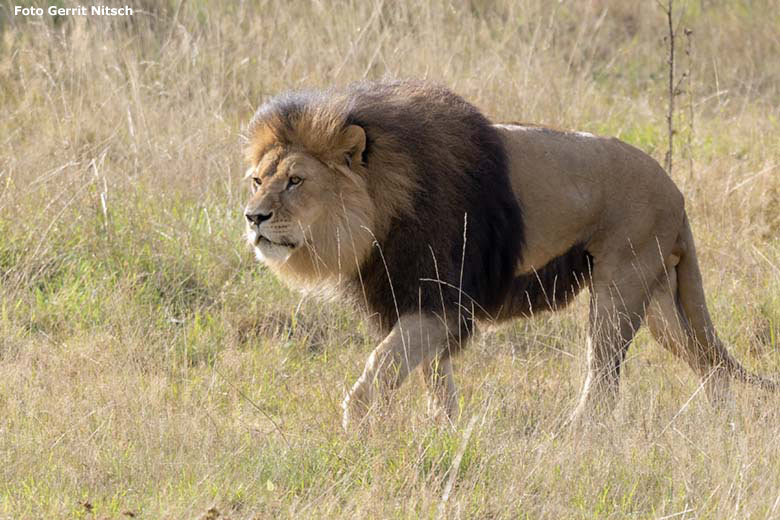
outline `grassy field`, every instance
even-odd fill
[[[242,130],[258,104],[271,95],[295,87],[341,84],[365,77],[422,77],[444,82],[498,120],[521,120],[618,136],[662,160],[666,151],[667,72],[664,11],[654,2],[521,0],[452,2],[358,1],[159,2],[136,0],[133,18],[13,17],[13,2],[0,2],[0,518],[234,518],[780,518],[780,398],[735,384],[735,404],[720,411],[708,406],[691,371],[641,333],[630,351],[617,412],[584,432],[570,433],[561,423],[573,407],[584,373],[585,297],[565,312],[482,332],[456,364],[463,417],[454,431],[426,417],[423,383],[415,376],[398,392],[398,403],[361,438],[340,431],[340,401],[377,340],[349,308],[308,300],[282,286],[255,260],[243,240]],[[721,335],[749,368],[764,373],[780,373],[780,14],[773,0],[678,0],[677,73],[688,72],[678,98],[673,176],[687,197],[711,311]],[[688,55],[682,27],[692,29]]]

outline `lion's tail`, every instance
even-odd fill
[[[589,285],[591,277],[592,258],[582,244],[576,244],[562,255],[553,259],[539,269],[515,277],[510,284],[505,302],[497,318],[503,320],[518,317],[529,317],[539,312],[559,309],[568,305],[581,290]]]
[[[689,332],[693,337],[694,343],[700,350],[700,359],[708,365],[710,370],[719,367],[725,368],[727,372],[740,381],[758,386],[766,390],[775,391],[780,390],[780,383],[753,373],[745,368],[729,352],[724,344],[717,335],[707,308],[692,234],[686,215],[682,237],[683,249],[677,269],[678,281],[678,296],[685,320],[689,325]]]

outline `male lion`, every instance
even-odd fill
[[[253,192],[245,210],[249,239],[258,257],[279,277],[297,287],[341,293],[365,310],[386,336],[368,358],[363,372],[344,401],[344,427],[360,422],[375,398],[400,384],[419,364],[435,399],[451,418],[456,414],[457,398],[450,360],[472,333],[474,319],[494,322],[565,306],[584,286],[590,286],[590,317],[587,354],[588,373],[573,417],[595,408],[609,410],[617,398],[620,368],[632,338],[643,321],[658,342],[692,366],[712,398],[719,399],[728,391],[728,375],[773,390],[777,384],[746,371],[728,352],[716,334],[707,309],[693,241],[682,195],[655,159],[617,139],[515,124],[491,124],[476,108],[443,87],[415,81],[361,82],[340,90],[286,93],[260,106],[248,129],[248,155]]]

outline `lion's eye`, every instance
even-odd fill
[[[261,179],[257,177],[253,177],[252,179],[253,185],[255,188],[259,188],[260,187],[262,183]]]
[[[293,176],[289,178],[287,189],[288,188],[289,189],[290,188],[298,185],[302,183],[303,179],[297,176]]]

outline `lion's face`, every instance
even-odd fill
[[[348,163],[326,162],[305,151],[278,146],[267,151],[248,169],[246,177],[251,183],[252,194],[245,208],[248,240],[259,259],[283,277],[306,284],[351,273],[363,258],[370,244],[370,232],[373,221],[373,204],[366,190],[364,179],[350,168]]]
[[[260,162],[246,173],[252,184],[252,194],[245,208],[247,223],[247,236],[261,261],[268,263],[283,263],[297,250],[306,244],[307,231],[310,235],[311,226],[324,211],[324,199],[333,184],[333,172],[313,157],[301,152],[282,155],[281,150],[272,150],[264,155]]]

